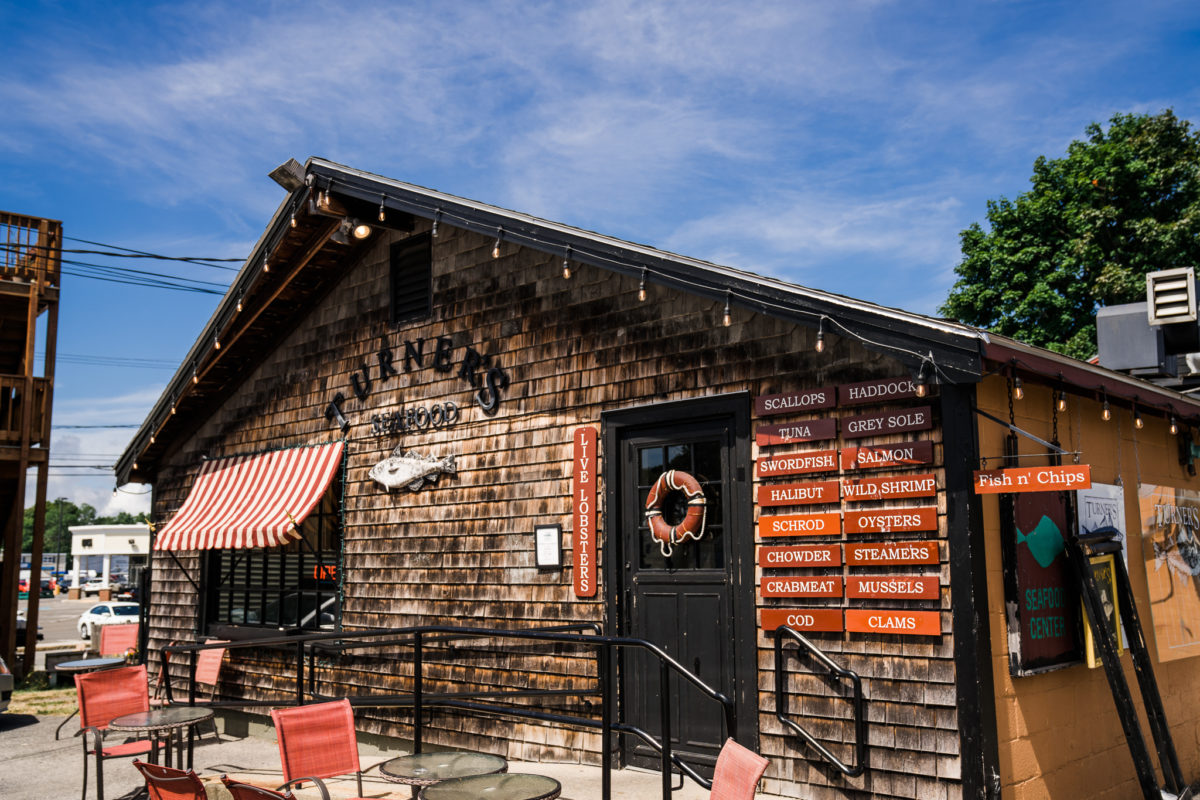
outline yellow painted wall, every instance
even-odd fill
[[[1142,797],[1134,768],[1104,671],[1080,665],[1041,675],[1013,678],[1009,672],[998,495],[981,495],[988,576],[988,604],[1003,796],[1009,800],[1042,800],[1046,798],[1110,800]],[[1130,577],[1185,780],[1200,779],[1200,656],[1160,664],[1155,656],[1141,544],[1137,490],[1139,482],[1200,490],[1200,479],[1188,476],[1178,461],[1177,446],[1165,419],[1144,414],[1145,428],[1136,431],[1131,410],[1114,406],[1111,422],[1102,421],[1100,403],[1068,394],[1068,409],[1058,415],[1058,433],[1063,449],[1081,452],[1081,463],[1091,464],[1093,482],[1124,485]],[[1048,441],[1052,433],[1052,389],[1025,382],[1025,399],[1014,402],[1015,425]],[[978,407],[999,418],[1008,419],[1008,388],[1004,376],[991,376],[979,386]],[[989,458],[988,467],[998,467],[1008,429],[979,417],[980,455]],[[1141,707],[1130,655],[1121,656],[1130,687]],[[1020,453],[1045,452],[1037,443],[1021,437]],[[1153,743],[1143,715],[1143,734],[1153,755]],[[1020,466],[1037,466],[1047,461],[1022,458]]]

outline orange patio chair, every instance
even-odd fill
[[[221,775],[221,782],[229,792],[234,800],[294,800],[294,795],[290,790],[279,792],[250,784],[239,782],[229,779],[227,775]],[[322,800],[329,800],[330,796],[323,782],[316,778],[310,779],[317,787],[321,794]]]
[[[150,800],[208,800],[205,786],[194,771],[177,769],[166,766],[145,763],[135,759],[133,764],[143,775]]]
[[[139,624],[107,624],[100,626],[99,653],[100,657],[126,657],[131,649],[137,650]]]
[[[309,780],[354,774],[357,782],[357,793],[362,796],[362,770],[360,765],[352,707],[348,699],[337,701],[272,710],[271,715],[276,729],[285,784],[280,789]]]
[[[207,701],[211,701],[215,699],[226,648],[213,648],[196,652],[195,683],[209,687]],[[151,699],[152,705],[164,705],[167,701],[164,695],[165,683],[170,679],[168,669],[169,653],[164,650],[161,654],[162,662],[155,683],[154,695]],[[174,696],[174,702],[180,704],[188,702],[186,696]],[[204,644],[222,644],[228,640],[209,639]],[[214,719],[211,724],[214,734],[220,739]],[[171,646],[177,643],[171,642]]]
[[[729,737],[720,751],[713,776],[710,800],[749,800],[754,797],[759,782],[769,763],[768,759],[740,745]]]
[[[75,676],[84,755],[82,799],[87,800],[88,756],[95,756],[96,768],[97,800],[103,800],[103,763],[105,759],[156,753],[156,744],[150,740],[141,740],[106,746],[104,740],[104,734],[111,720],[126,714],[149,710],[148,683],[145,667],[139,665],[99,671]]]

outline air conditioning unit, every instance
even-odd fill
[[[1146,309],[1149,325],[1161,327],[1165,351],[1169,354],[1181,354],[1200,351],[1200,325],[1198,325],[1197,286],[1194,267],[1186,267],[1146,273],[1147,295]]]

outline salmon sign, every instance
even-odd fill
[[[975,492],[981,494],[991,494],[1056,491],[1072,491],[1091,488],[1090,465],[1081,465],[1033,467],[974,471]]]
[[[573,485],[574,514],[573,573],[574,590],[577,597],[594,597],[597,589],[596,550],[596,447],[597,435],[594,427],[580,427],[574,432]]]

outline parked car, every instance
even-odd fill
[[[27,621],[24,615],[25,611],[19,611],[16,620],[17,643],[19,648],[24,639],[27,628]],[[37,640],[43,640],[44,636],[42,627],[39,623],[37,631]]]
[[[124,586],[117,575],[110,576],[107,586],[102,578],[96,578],[89,580],[81,585],[81,592],[83,596],[99,593],[100,590],[106,588],[116,594],[122,591]]]
[[[0,712],[6,711],[10,702],[14,687],[14,677],[9,670],[2,657],[0,657]]]
[[[98,626],[112,624],[135,624],[139,621],[140,604],[131,602],[109,602],[97,604],[80,615],[77,625],[77,629],[82,639],[92,639]]]

